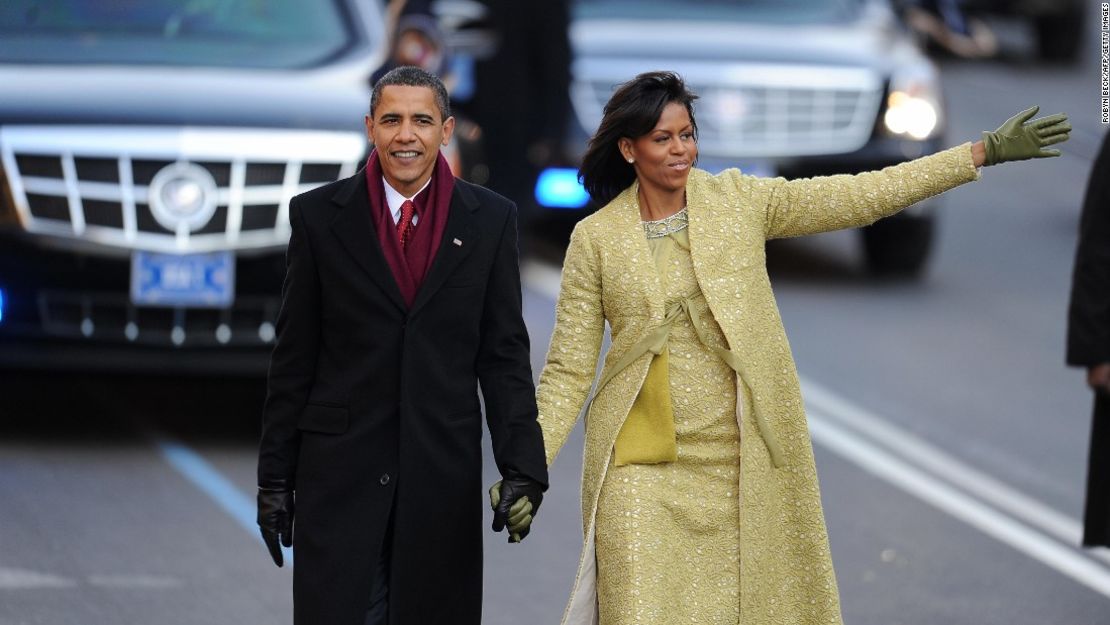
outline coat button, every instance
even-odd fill
[[[382,486],[384,486],[388,484],[390,480],[390,478],[389,474],[383,474],[380,479],[379,482]]]

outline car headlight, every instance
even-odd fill
[[[943,115],[937,71],[931,64],[919,64],[896,72],[892,77],[883,118],[883,124],[886,130],[895,136],[923,140],[933,137],[941,132],[943,125]]]
[[[584,207],[589,201],[589,195],[578,179],[578,171],[571,168],[547,168],[539,176],[537,180],[534,193],[536,201],[542,206],[550,208],[575,209]]]

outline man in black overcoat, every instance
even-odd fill
[[[1079,240],[1074,268],[1067,341],[1067,363],[1087,368],[1087,381],[1095,395],[1092,431],[1090,444],[1083,542],[1084,546],[1110,546],[1110,135],[1106,135],[1091,173],[1080,222]]]
[[[482,589],[482,417],[477,390],[480,383],[495,460],[502,477],[494,529],[508,525],[515,541],[523,538],[548,483],[543,444],[537,420],[527,332],[522,318],[515,205],[498,194],[454,178],[439,151],[454,130],[446,92],[438,78],[412,66],[392,70],[375,84],[366,125],[374,149],[364,169],[352,177],[296,196],[290,204],[291,235],[276,344],[270,367],[259,462],[259,525],[276,564],[283,563],[278,541],[294,548],[294,622],[300,625],[480,625]]]

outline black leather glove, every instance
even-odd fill
[[[530,533],[530,526],[543,499],[542,486],[532,480],[525,478],[523,479],[508,479],[496,482],[490,490],[491,506],[494,511],[492,529],[497,532],[508,527],[510,536],[508,542],[520,542]]]
[[[283,556],[280,545],[291,548],[293,544],[294,503],[294,491],[284,486],[259,487],[258,491],[258,512],[257,521],[264,541],[275,564],[279,567],[283,567]]]

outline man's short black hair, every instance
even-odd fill
[[[443,82],[436,76],[416,66],[398,66],[385,74],[373,85],[370,107],[370,116],[373,118],[376,107],[380,101],[383,88],[387,86],[403,86],[426,87],[432,90],[442,117],[441,121],[446,121],[451,114],[448,94]]]

